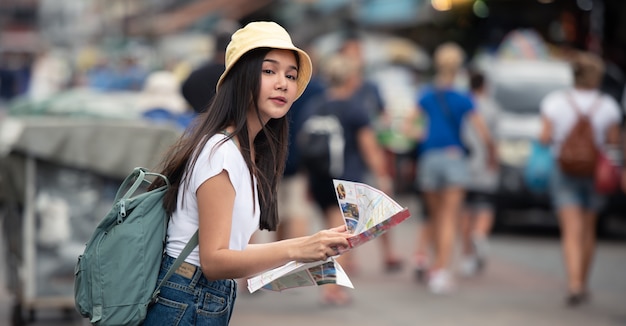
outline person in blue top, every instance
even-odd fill
[[[487,147],[489,165],[495,168],[495,147],[488,130],[480,115],[475,112],[473,102],[468,95],[454,88],[454,83],[464,59],[464,51],[456,43],[444,43],[437,48],[434,55],[434,61],[436,73],[433,85],[423,91],[418,100],[418,107],[406,120],[405,130],[408,136],[420,140],[417,173],[417,184],[423,195],[429,220],[424,222],[420,229],[416,259],[418,276],[428,270],[428,287],[434,293],[448,293],[454,288],[450,270],[456,236],[457,222],[465,196],[465,187],[468,181],[468,170],[466,160],[467,151],[461,136],[461,127],[465,119],[471,122]],[[423,118],[426,122],[422,130],[415,129],[412,121]],[[432,263],[426,245],[432,243],[433,255]]]

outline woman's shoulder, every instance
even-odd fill
[[[562,107],[567,98],[569,90],[559,89],[561,90],[556,90],[549,93],[542,98],[540,106],[542,111],[551,110],[557,110]]]
[[[225,157],[231,157],[234,155],[241,156],[238,147],[233,139],[228,140],[228,136],[222,133],[217,133],[209,137],[204,146],[201,150],[201,155],[206,155],[208,156],[212,153],[217,153],[217,155]]]
[[[620,105],[611,95],[607,94],[601,94],[602,103],[603,111],[613,119],[618,121],[621,120],[621,117],[626,114],[623,110]]]

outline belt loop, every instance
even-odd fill
[[[191,288],[195,288],[203,275],[203,273],[201,267],[197,266],[194,274],[191,280],[190,285]]]
[[[232,300],[235,301],[238,289],[237,290],[238,285],[235,279],[230,279],[231,297]]]

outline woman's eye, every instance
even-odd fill
[[[288,75],[287,74],[287,78],[294,80],[297,80],[297,76],[295,75],[290,75],[292,74]]]
[[[270,69],[265,69],[261,71],[264,73],[267,74],[271,74],[274,72]]]

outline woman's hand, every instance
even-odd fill
[[[487,145],[487,164],[488,168],[492,171],[497,171],[499,167],[499,159],[497,151],[497,147],[493,141],[489,141]]]
[[[349,247],[347,239],[350,235],[345,226],[342,226],[320,231],[310,236],[303,237],[293,246],[292,253],[293,260],[304,262],[310,262],[326,260],[329,257],[338,255],[341,249]]]

